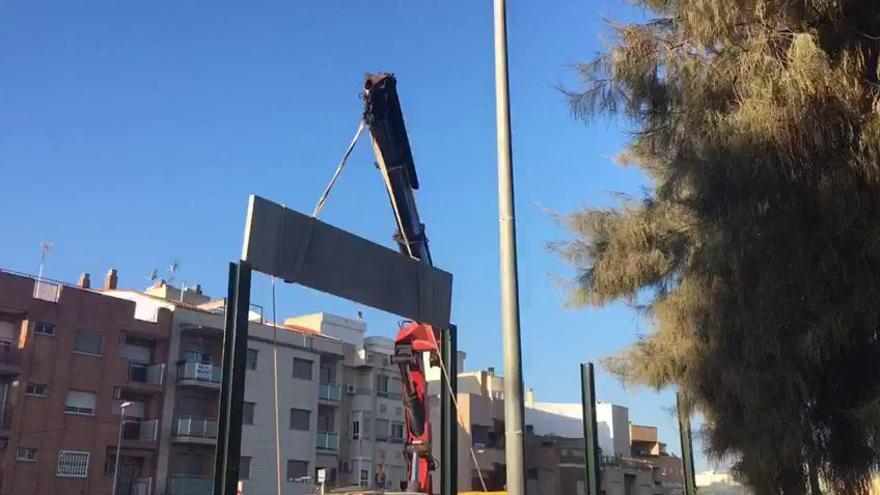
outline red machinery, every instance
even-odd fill
[[[423,493],[431,493],[431,472],[436,468],[431,453],[431,426],[429,420],[429,410],[427,406],[427,383],[425,375],[423,354],[428,354],[431,361],[439,358],[439,348],[434,329],[430,325],[418,323],[409,323],[400,330],[396,338],[393,359],[400,367],[403,383],[403,398],[406,414],[406,426],[407,430],[406,449],[408,464],[408,491],[417,491]]]
[[[420,221],[413,192],[419,185],[396,88],[396,79],[392,74],[381,73],[367,76],[363,95],[365,103],[364,120],[369,127],[378,167],[383,177],[395,216],[397,231],[394,236],[401,252],[424,263],[432,264],[424,227]],[[393,361],[399,365],[402,377],[407,434],[406,445],[408,472],[407,491],[431,493],[431,473],[436,467],[430,451],[432,438],[427,400],[427,384],[425,376],[425,354],[432,365],[440,361],[437,331],[430,325],[414,322],[402,327],[395,340]]]

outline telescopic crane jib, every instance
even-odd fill
[[[369,128],[377,166],[384,180],[397,226],[394,238],[403,254],[431,266],[432,262],[424,225],[420,221],[414,195],[419,184],[396,88],[396,79],[392,74],[380,73],[367,75],[363,96],[365,104],[364,121]],[[440,365],[439,332],[429,324],[413,322],[402,327],[396,337],[392,361],[398,364],[402,377],[407,436],[405,445],[408,473],[406,490],[432,494],[431,473],[436,468],[431,453],[431,432],[427,399],[427,385],[424,366],[426,354],[431,365]]]

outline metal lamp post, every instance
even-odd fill
[[[123,434],[123,427],[125,423],[125,409],[131,406],[131,402],[125,401],[120,406],[120,421],[116,449],[116,456],[114,468],[112,495],[116,495],[117,491],[117,485],[119,469],[122,436]]]

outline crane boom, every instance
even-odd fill
[[[385,183],[397,227],[394,237],[402,253],[429,265],[433,265],[424,226],[419,217],[414,192],[419,185],[408,137],[398,96],[396,78],[391,74],[380,73],[367,75],[363,95],[365,104],[364,119],[369,128],[377,165]],[[426,354],[432,364],[440,361],[437,330],[428,324],[413,322],[401,328],[395,340],[393,360],[400,367],[407,432],[406,445],[408,480],[405,490],[432,493],[430,472],[436,467],[431,454],[431,431],[427,398],[427,384],[423,358]]]

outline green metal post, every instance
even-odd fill
[[[683,402],[680,394],[676,394],[677,412],[679,426],[683,465],[685,478],[685,495],[697,495],[695,479],[693,449],[690,417],[684,409]]]
[[[441,377],[440,403],[441,410],[441,495],[456,495],[458,491],[458,428],[457,411],[453,397],[457,392],[457,329],[455,325],[451,325],[448,329],[442,331],[441,352],[443,363],[448,375],[448,382],[445,375]]]
[[[246,261],[230,264],[229,291],[226,303],[226,317],[223,341],[222,372],[220,407],[213,491],[214,495],[236,495],[239,476],[243,408],[251,284],[251,268]]]
[[[596,400],[593,363],[584,363],[580,364],[581,372],[582,398],[585,462],[585,495],[600,495],[600,464],[598,442],[596,412]]]

